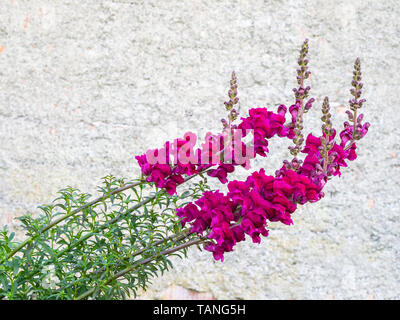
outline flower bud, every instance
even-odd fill
[[[353,113],[352,113],[348,110],[346,110],[346,114],[347,114],[350,121],[354,120],[353,119]]]

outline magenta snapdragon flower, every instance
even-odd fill
[[[268,140],[274,136],[285,137],[289,135],[290,129],[284,126],[285,120],[286,106],[281,106],[277,114],[264,108],[260,108],[250,109],[248,118],[243,118],[241,123],[237,127],[241,138],[245,138],[249,132],[253,132],[253,149],[248,152],[248,146],[242,141],[236,142],[236,145],[241,144],[240,150],[245,150],[247,158],[243,156],[242,152],[238,153],[234,146],[224,144],[224,134],[221,133],[216,135],[207,134],[205,141],[200,148],[195,149],[194,145],[189,138],[196,139],[195,135],[191,133],[185,134],[186,138],[175,139],[172,143],[167,142],[162,149],[148,150],[145,154],[135,157],[147,182],[154,182],[157,187],[166,189],[169,194],[175,194],[177,185],[183,182],[185,177],[193,175],[205,170],[209,169],[207,173],[210,177],[217,177],[221,183],[228,183],[228,174],[234,172],[235,166],[239,165],[248,169],[250,159],[254,158],[257,154],[265,157],[268,152]],[[224,163],[221,159],[222,155],[227,155],[231,163]],[[180,152],[184,149],[183,154]]]
[[[215,259],[223,261],[223,253],[232,251],[234,246],[237,242],[244,241],[246,234],[250,236],[254,243],[261,243],[260,235],[268,237],[267,221],[279,221],[288,225],[293,223],[291,215],[296,209],[298,204],[303,204],[307,202],[315,202],[322,198],[320,188],[304,176],[291,170],[283,171],[279,177],[266,176],[264,168],[257,172],[253,172],[245,181],[233,181],[228,183],[229,193],[225,195],[219,191],[213,192],[205,192],[202,198],[183,207],[177,209],[177,215],[182,218],[182,225],[191,224],[190,232],[205,236],[214,241],[205,246],[206,250],[213,252]]]

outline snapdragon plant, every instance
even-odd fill
[[[362,90],[360,60],[356,59],[352,83],[349,117],[339,135],[340,142],[335,140],[336,132],[332,125],[328,98],[323,99],[321,136],[308,135],[305,140],[303,132],[303,118],[315,102],[315,98],[309,98],[310,88],[305,83],[310,74],[308,67],[308,40],[301,47],[297,73],[298,88],[294,89],[295,102],[288,108],[281,104],[276,112],[263,108],[249,109],[249,116],[238,120],[238,81],[233,71],[225,107],[229,115],[222,121],[222,131],[216,134],[208,133],[200,147],[196,147],[197,135],[188,133],[158,149],[148,149],[144,155],[135,156],[142,173],[139,178],[131,180],[117,178],[111,175],[103,177],[97,198],[71,187],[60,190],[56,199],[49,204],[38,206],[42,213],[37,219],[28,214],[18,218],[27,238],[23,241],[16,241],[6,225],[0,233],[0,299],[124,299],[136,295],[138,288],[146,289],[152,280],[172,267],[171,256],[186,257],[188,248],[192,246],[212,252],[215,259],[223,261],[225,253],[232,251],[236,243],[250,238],[255,244],[268,235],[267,223],[279,221],[288,225],[293,223],[291,217],[297,206],[323,199],[323,186],[334,176],[341,174],[340,169],[356,158],[356,142],[367,134],[369,123],[362,123],[363,116],[359,111],[366,99],[360,99]],[[244,181],[229,180],[238,165],[250,170],[252,158],[267,157],[269,140],[274,136],[291,139],[294,145],[289,148],[293,159],[285,159],[281,168],[272,175],[266,175],[265,170],[255,171]],[[211,189],[207,181],[214,178],[228,187],[227,193]],[[304,159],[300,159],[301,152],[305,154]],[[251,136],[251,143],[244,141]]]

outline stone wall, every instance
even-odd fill
[[[240,243],[234,253],[226,254],[225,263],[213,261],[211,254],[194,249],[189,252],[189,259],[176,261],[174,269],[156,281],[142,298],[163,298],[168,288],[182,288],[220,299],[380,299],[400,299],[400,293],[400,209],[400,117],[399,60],[400,6],[398,1],[326,1],[197,0],[183,1],[174,0],[34,1],[0,0],[0,224],[16,228],[15,217],[29,211],[36,213],[36,206],[54,199],[58,190],[68,185],[93,193],[101,177],[111,173],[117,176],[135,177],[139,171],[133,156],[191,130],[202,136],[208,131],[216,132],[220,127],[219,119],[225,115],[224,105],[230,74],[234,69],[238,76],[241,113],[245,115],[249,107],[262,106],[290,105],[293,101],[298,51],[303,40],[309,38],[312,93],[318,101],[306,116],[306,129],[318,133],[321,99],[327,94],[330,98],[335,125],[340,129],[345,118],[353,64],[357,55],[361,58],[367,102],[364,111],[366,119],[372,124],[369,133],[359,145],[359,158],[327,185],[325,198],[319,203],[302,207],[294,213],[294,226],[271,224],[270,236],[260,244]],[[270,157],[256,160],[255,168],[263,167],[272,174],[288,155],[286,142],[272,140]],[[245,170],[236,172],[235,178],[246,178]]]

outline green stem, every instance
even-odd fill
[[[118,263],[121,263],[126,262],[131,258],[139,255],[150,249],[151,249],[163,243],[165,243],[171,240],[176,240],[173,242],[177,243],[183,240],[188,237],[190,233],[188,229],[187,229],[182,232],[175,234],[163,239],[157,241],[151,245],[149,245],[137,251],[136,251],[128,257],[124,257],[123,259],[118,261]],[[93,272],[93,274],[97,274],[105,271],[105,267],[104,267],[99,270]]]
[[[130,266],[127,267],[114,275],[103,283],[103,285],[107,285],[113,281],[119,278],[132,271],[140,265],[146,264],[158,258],[163,255],[168,255],[175,252],[199,243],[203,242],[204,240],[203,238],[199,238],[187,242],[176,247],[164,250],[159,253],[152,256],[148,258],[140,260]],[[97,285],[95,287],[87,291],[79,296],[76,300],[81,300],[86,298],[96,291]]]

